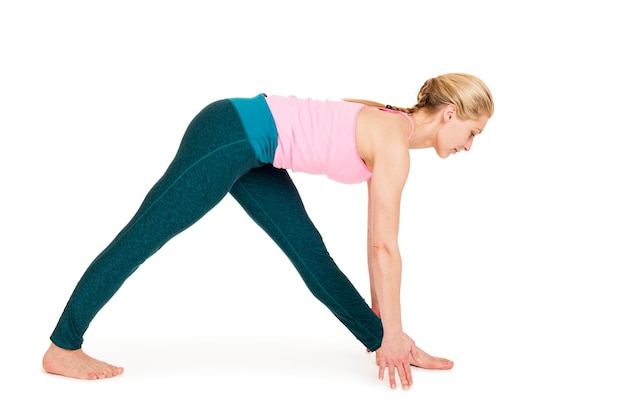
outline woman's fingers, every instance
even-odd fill
[[[397,383],[396,376],[399,378],[402,388],[406,390],[410,388],[413,383],[412,377],[411,366],[409,362],[405,362],[397,365],[388,365],[381,363],[379,366],[379,379],[384,380],[385,371],[386,369],[390,386],[393,390],[397,387]]]

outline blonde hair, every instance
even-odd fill
[[[494,105],[491,92],[483,81],[475,76],[463,73],[447,73],[427,80],[420,89],[417,96],[417,102],[413,107],[405,108],[382,104],[377,102],[365,100],[346,99],[346,101],[361,103],[366,105],[400,111],[411,114],[423,109],[428,112],[435,112],[443,106],[451,104],[455,105],[459,117],[463,119],[477,119],[483,115],[492,116],[494,112]]]

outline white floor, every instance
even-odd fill
[[[214,338],[182,335],[175,341],[165,336],[130,336],[125,340],[98,340],[86,345],[92,354],[127,367],[125,374],[109,380],[79,381],[44,374],[38,367],[38,359],[45,347],[43,342],[24,349],[11,349],[4,391],[2,408],[17,416],[40,414],[59,416],[101,415],[170,414],[194,416],[213,414],[232,416],[261,412],[279,416],[357,413],[372,416],[389,413],[412,413],[433,416],[482,415],[487,416],[568,415],[624,416],[623,379],[624,361],[615,350],[589,349],[588,343],[558,347],[542,346],[540,341],[530,344],[514,340],[505,343],[495,335],[490,339],[479,338],[439,350],[449,351],[457,362],[455,369],[447,372],[417,370],[413,371],[414,385],[410,391],[390,390],[385,382],[378,381],[371,356],[341,337],[330,338],[322,342],[304,336],[291,338],[284,335],[246,338],[214,334]]]
[[[29,274],[20,276],[3,295],[5,383],[2,407],[17,416],[45,414],[57,416],[161,414],[238,416],[260,411],[278,416],[305,415],[372,415],[410,413],[432,416],[624,415],[624,343],[621,327],[624,308],[617,287],[598,290],[603,280],[583,285],[575,282],[557,287],[547,284],[549,277],[518,277],[494,286],[496,279],[476,274],[444,278],[405,279],[405,328],[425,350],[455,360],[453,371],[413,370],[414,385],[410,391],[391,390],[385,382],[378,381],[374,359],[309,293],[296,275],[281,267],[277,276],[267,275],[249,266],[225,268],[221,264],[237,260],[227,254],[214,266],[187,257],[177,250],[193,250],[188,244],[195,232],[190,231],[143,265],[99,315],[88,332],[84,350],[96,357],[126,367],[123,376],[101,381],[78,381],[45,374],[40,368],[40,360],[70,283],[56,275],[43,279],[46,267],[24,265]],[[211,222],[197,226],[197,235],[206,234]],[[270,256],[280,266],[281,258],[268,249]],[[220,270],[221,280],[211,273]]]
[[[624,27],[615,3],[524,2],[520,7],[495,2],[333,1],[286,7],[282,2],[112,2],[98,8],[85,2],[3,2],[0,6],[0,129],[1,251],[0,268],[1,366],[0,416],[164,415],[383,416],[626,416],[624,262],[626,228],[624,195],[626,141],[623,122],[624,66],[621,55]],[[124,376],[102,381],[76,381],[45,374],[39,365],[52,330],[68,296],[87,265],[134,213],[145,193],[166,167],[190,118],[210,100],[263,93],[321,98],[360,97],[408,107],[425,79],[452,70],[481,75],[495,94],[496,112],[469,152],[440,161],[431,150],[415,151],[403,203],[401,246],[403,257],[403,317],[405,330],[428,352],[455,360],[455,369],[445,372],[414,370],[414,388],[394,391],[378,380],[373,358],[309,292],[278,250],[230,199],[144,264],[97,317],[86,334],[85,351],[126,368]],[[368,299],[365,247],[365,186],[344,186],[320,177],[293,175],[307,207],[336,261]]]

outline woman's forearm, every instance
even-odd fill
[[[373,257],[372,242],[370,230],[368,227],[367,240],[367,257],[370,289],[371,307],[374,312],[380,317],[380,312],[375,286],[373,270],[373,264],[372,255]]]
[[[370,258],[371,262],[370,277],[371,289],[373,296],[373,303],[377,308],[382,321],[385,334],[390,335],[402,333],[401,305],[401,280],[402,264],[400,254],[397,248],[382,244],[372,244],[368,250],[371,254]]]

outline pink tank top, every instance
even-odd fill
[[[275,167],[315,174],[324,174],[331,179],[348,184],[355,184],[368,180],[372,173],[359,155],[356,143],[356,124],[358,115],[364,104],[339,101],[323,101],[311,99],[300,99],[295,97],[269,96],[266,100],[274,118],[278,133],[278,142],[273,161]],[[400,113],[407,117],[412,127],[409,138],[413,135],[414,123],[409,116],[402,112],[385,109],[379,110]]]
[[[323,101],[311,99],[301,99],[294,97],[269,96],[266,99],[275,121],[278,133],[278,142],[273,162],[275,167],[289,169],[295,172],[304,172],[312,174],[323,174],[332,179],[343,183],[354,184],[368,180],[372,174],[359,155],[356,143],[356,123],[358,114],[364,106],[363,104],[335,101]]]

